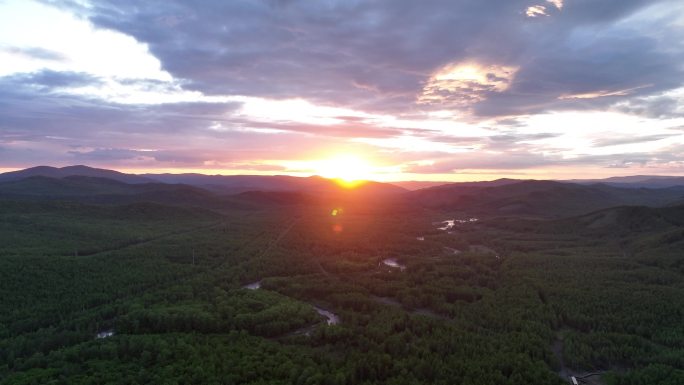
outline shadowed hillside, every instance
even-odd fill
[[[321,178],[229,177],[229,189],[173,183],[127,183],[107,178],[75,175],[62,177],[30,176],[0,183],[0,350],[0,376],[12,383],[88,382],[86,374],[95,372],[102,383],[223,383],[227,377],[234,383],[424,384],[563,384],[570,376],[591,373],[609,385],[632,385],[631,378],[646,378],[649,385],[661,378],[684,376],[679,370],[684,259],[684,206],[650,207],[623,204],[664,205],[682,198],[678,189],[624,189],[603,185],[583,185],[544,181],[501,181],[447,185],[409,192],[392,185],[370,182],[351,187]],[[257,180],[263,189],[226,193],[253,187]]]
[[[645,189],[621,188],[598,184],[594,185],[584,185],[547,181],[524,181],[520,182],[491,187],[451,185],[440,186],[411,192],[412,199],[426,207],[451,210],[457,210],[479,215],[494,216],[525,216],[550,218],[576,215],[614,206],[627,205],[663,206],[677,201],[684,196],[684,190],[678,188],[658,189]]]

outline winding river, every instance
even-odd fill
[[[242,287],[249,290],[253,290],[260,289],[261,287],[261,281],[256,281],[258,282],[251,283],[244,286]]]
[[[315,311],[326,318],[326,325],[335,325],[341,323],[339,316],[332,312],[319,307],[314,305],[312,305]],[[297,330],[293,332],[289,333],[289,335],[309,335],[311,332],[317,325],[311,325]],[[243,286],[243,288],[250,290],[256,290],[261,288],[261,281],[257,281]],[[100,338],[105,338],[103,337],[97,337]]]
[[[382,261],[382,264],[393,268],[397,268],[403,271],[406,269],[406,266],[401,264],[394,258],[387,258]]]
[[[446,231],[451,229],[454,228],[457,223],[459,224],[463,224],[476,222],[480,219],[476,218],[470,218],[466,219],[453,219],[445,220],[440,222],[436,222],[436,224],[440,224],[444,226],[438,227],[439,230]]]
[[[339,316],[327,310],[314,306],[314,308],[318,313],[319,314],[325,316],[327,319],[327,325],[335,325],[340,323],[340,321]]]

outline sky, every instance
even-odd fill
[[[340,176],[351,179],[446,181],[490,180],[502,177],[548,179],[596,178],[625,175],[684,175],[684,3],[680,0],[263,0],[143,1],[129,0],[0,0],[0,172],[39,165],[63,166],[81,164],[130,172],[201,172],[215,174],[271,174]]]

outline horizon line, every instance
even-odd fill
[[[83,167],[94,169],[118,172],[124,174],[140,176],[151,175],[188,175],[219,176],[249,176],[306,178],[317,177],[330,180],[343,180],[343,178],[335,178],[327,177],[313,173],[300,173],[296,172],[282,173],[259,172],[258,170],[251,170],[257,172],[251,173],[235,173],[228,170],[204,169],[167,168],[155,169],[117,168],[119,167],[106,168],[81,164],[75,164],[64,166],[53,166],[41,164],[35,166],[11,168],[0,167],[0,174],[21,171],[41,167],[47,167],[56,169],[60,169],[72,167]],[[481,182],[490,182],[502,180],[515,180],[519,181],[538,180],[563,181],[569,182],[576,181],[597,181],[615,178],[633,178],[637,177],[652,178],[673,178],[684,177],[684,174],[680,175],[674,174],[645,174],[611,175],[598,178],[572,178],[562,179],[526,177],[518,178],[503,174],[499,174],[497,177],[490,179],[473,179],[453,181],[434,179],[395,179],[389,180],[367,179],[357,179],[352,181],[357,182],[398,183],[413,183],[420,184],[439,183],[443,184]],[[467,174],[452,173],[456,175],[466,176]]]

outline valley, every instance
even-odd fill
[[[611,385],[676,384],[684,380],[684,258],[684,207],[675,205],[666,207],[622,206],[624,196],[647,196],[642,192],[619,191],[613,207],[560,215],[578,202],[568,202],[558,211],[536,216],[485,210],[480,206],[436,206],[423,201],[426,191],[397,190],[379,185],[364,192],[335,189],[320,191],[267,189],[256,193],[221,194],[197,186],[126,183],[114,193],[67,194],[55,189],[36,189],[44,181],[30,178],[31,192],[16,191],[18,181],[0,182],[0,308],[0,382],[4,384],[82,383],[361,384],[565,384],[574,376],[601,373],[582,380]],[[519,186],[512,185],[508,198],[504,190],[479,195],[523,201]],[[164,203],[146,200],[158,189],[169,192]],[[661,206],[671,192],[655,192],[652,206]],[[47,181],[48,186],[71,184],[73,177]],[[112,181],[89,180],[103,191]],[[128,194],[128,189],[149,190],[146,195]],[[191,200],[183,191],[196,190]]]

